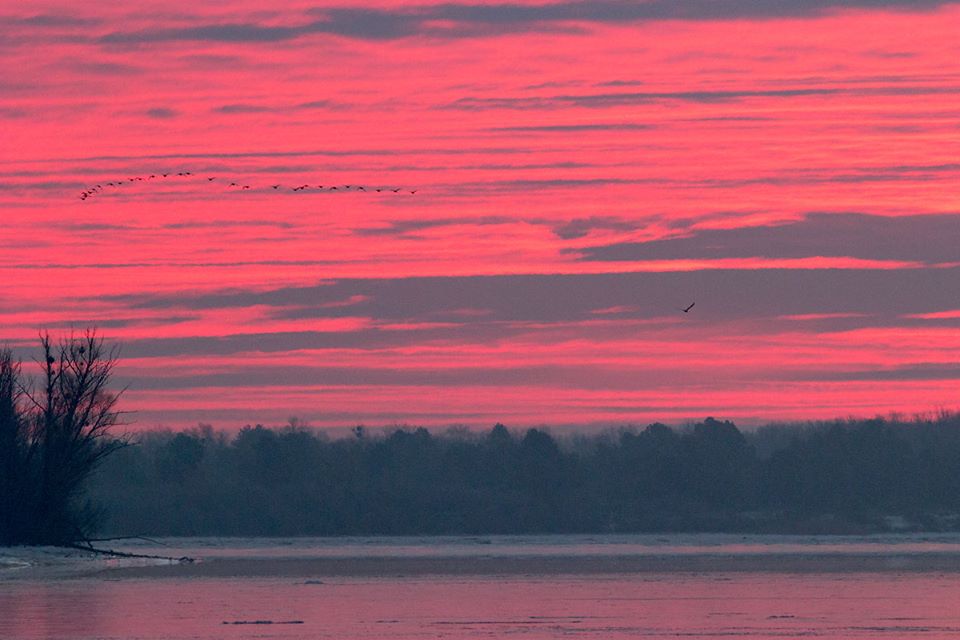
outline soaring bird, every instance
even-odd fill
[[[681,310],[685,313],[687,313],[694,307],[695,303],[696,302],[694,302],[690,304],[690,305],[683,309]]]
[[[280,185],[278,184],[276,185],[272,185],[272,188],[276,190],[277,189],[278,189]]]

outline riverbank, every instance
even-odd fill
[[[144,568],[164,565],[179,564],[180,560],[169,558],[132,557],[114,556],[94,551],[62,547],[44,546],[33,547],[16,546],[14,547],[0,547],[0,582],[15,580],[51,580],[95,576],[109,570],[127,568]]]

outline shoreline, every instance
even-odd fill
[[[960,573],[960,552],[944,553],[876,554],[851,553],[767,554],[630,555],[626,556],[474,556],[399,557],[213,558],[195,563],[120,567],[104,569],[97,575],[113,578],[258,578],[274,577],[307,578],[339,577],[392,578],[431,576],[573,576],[663,573],[832,573],[921,572]]]
[[[915,536],[899,534],[883,536],[784,536],[680,535],[670,537],[613,535],[602,536],[347,538],[168,538],[160,540],[133,540],[112,549],[48,547],[0,547],[0,583],[27,580],[92,579],[295,578],[397,578],[425,576],[510,577],[704,573],[895,573],[920,572],[960,574],[960,535]]]
[[[146,567],[179,563],[180,560],[172,558],[117,554],[108,550],[87,550],[80,548],[44,546],[33,547],[17,546],[13,547],[0,547],[0,584],[5,582],[31,580],[52,580],[94,576],[113,569]]]

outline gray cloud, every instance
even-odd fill
[[[346,108],[347,105],[333,101],[327,100],[313,100],[296,104],[271,106],[246,103],[235,103],[223,105],[213,109],[214,113],[229,114],[285,113],[308,110],[333,110]]]
[[[586,236],[594,229],[621,231],[632,231],[642,226],[641,224],[619,218],[602,216],[592,216],[590,217],[573,219],[561,225],[554,227],[553,231],[559,237],[566,240],[574,239]]]
[[[170,223],[159,225],[159,228],[172,230],[193,229],[199,229],[250,228],[269,227],[283,229],[294,229],[298,226],[293,223],[281,221],[265,219],[259,220],[244,220],[216,219],[203,221],[197,220],[193,221]]]
[[[835,88],[798,88],[794,89],[689,91],[661,92],[626,92],[524,97],[488,98],[464,97],[439,107],[441,109],[466,110],[513,109],[517,110],[542,109],[556,109],[565,107],[600,108],[668,101],[675,101],[701,103],[716,103],[760,97],[771,97],[786,98],[816,95],[832,95],[849,92],[845,89]]]
[[[488,216],[476,218],[448,218],[425,220],[413,220],[393,221],[384,227],[354,229],[353,234],[360,236],[405,236],[414,232],[434,228],[464,225],[485,226],[503,224],[516,223],[518,219],[504,216]]]
[[[4,23],[37,28],[87,28],[99,24],[99,20],[72,15],[58,14],[51,13],[49,14],[36,14],[28,16],[3,16]]]
[[[309,318],[363,316],[382,322],[446,320],[475,327],[465,329],[498,332],[490,327],[499,323],[534,323],[573,322],[597,318],[596,310],[630,306],[632,319],[676,319],[678,307],[697,300],[697,313],[682,317],[687,322],[712,322],[812,314],[857,314],[887,318],[955,309],[960,299],[960,267],[921,269],[810,269],[710,270],[681,272],[580,274],[574,275],[523,275],[381,279],[345,279],[315,286],[282,288],[271,291],[189,295],[144,295],[120,297],[113,300],[132,307],[159,309],[211,309],[238,308],[260,305],[274,308],[277,318]],[[463,316],[462,309],[483,309],[484,315],[473,318]],[[358,300],[347,308],[336,304],[346,299]],[[327,336],[310,340],[341,340]],[[450,332],[462,331],[457,325]]]
[[[120,231],[132,231],[139,230],[137,226],[125,224],[107,223],[68,222],[64,222],[61,227],[72,231],[85,232]]]
[[[66,161],[79,162],[140,161],[153,160],[174,160],[181,161],[198,159],[213,160],[256,158],[297,158],[320,157],[332,158],[355,157],[375,157],[398,156],[406,158],[416,154],[462,156],[475,155],[479,152],[500,154],[529,155],[530,151],[527,146],[505,147],[482,147],[461,145],[456,147],[428,147],[405,149],[375,148],[340,149],[307,149],[284,151],[261,150],[257,151],[177,153],[81,156],[71,157],[49,157],[35,159],[39,162],[62,162]]]
[[[0,118],[15,119],[26,118],[30,113],[25,109],[12,107],[0,107]]]
[[[525,5],[508,3],[488,5],[450,3],[393,10],[381,9],[327,8],[312,10],[307,22],[292,27],[239,22],[112,32],[101,36],[100,41],[107,44],[119,44],[184,41],[272,43],[291,40],[315,34],[327,34],[356,39],[379,41],[422,35],[430,37],[457,38],[523,31],[547,31],[568,30],[578,25],[601,24],[627,24],[637,22],[663,20],[699,21],[755,18],[810,17],[841,9],[930,10],[953,2],[949,0],[786,0],[650,0],[646,2],[629,2],[625,0],[573,1],[537,5]]]
[[[140,67],[128,64],[114,62],[100,61],[96,61],[75,60],[73,61],[65,61],[68,66],[79,73],[87,75],[122,76],[127,76],[144,73],[144,69]]]
[[[955,240],[960,234],[960,214],[936,214],[888,217],[849,213],[811,213],[801,220],[781,225],[699,230],[685,236],[645,242],[626,242],[588,248],[581,251],[584,260],[615,261],[740,258],[752,257],[773,258],[800,258],[818,256],[918,262],[930,264],[960,262],[960,248]]]
[[[179,115],[177,111],[171,108],[163,107],[155,107],[157,108],[152,108],[146,111],[146,115],[151,118],[158,119],[169,119],[177,117]]]
[[[347,105],[330,100],[319,99],[297,104],[295,108],[299,110],[312,110],[314,109],[325,110],[343,109]]]
[[[960,317],[920,318],[916,314],[951,311],[960,306],[960,267],[923,269],[711,270],[690,272],[346,279],[309,286],[245,292],[147,294],[99,298],[98,303],[111,302],[111,318],[125,318],[125,309],[152,309],[174,318],[202,317],[205,310],[260,308],[275,319],[369,318],[369,325],[352,330],[270,332],[213,337],[203,336],[126,340],[123,346],[124,358],[219,355],[249,352],[280,353],[289,351],[335,349],[376,350],[428,345],[487,345],[514,339],[555,342],[573,338],[599,342],[623,340],[626,331],[655,337],[665,330],[675,337],[693,331],[702,339],[742,334],[746,325],[751,336],[782,333],[815,334],[875,327],[923,327],[960,328]],[[443,384],[441,378],[425,372],[422,384]],[[679,311],[693,300],[697,305],[689,315]],[[387,385],[386,372],[373,375]]]
[[[445,110],[479,111],[499,109],[506,110],[539,110],[569,108],[604,108],[674,101],[707,104],[715,104],[761,98],[780,98],[785,99],[814,96],[855,96],[859,97],[901,95],[936,95],[960,93],[960,86],[934,86],[917,84],[908,86],[850,87],[802,87],[775,89],[714,90],[658,92],[613,92],[578,94],[560,94],[551,96],[513,97],[479,97],[467,96],[435,108]]]
[[[707,371],[699,375],[686,370],[659,368],[646,373],[631,369],[612,367],[594,367],[579,364],[573,367],[560,365],[515,367],[460,367],[429,369],[411,369],[333,366],[328,367],[280,366],[246,367],[235,371],[207,374],[137,377],[128,376],[121,381],[137,390],[163,390],[205,387],[222,387],[253,386],[261,388],[332,384],[342,386],[390,385],[443,387],[448,386],[531,386],[568,387],[586,389],[627,389],[659,387],[689,381],[693,378],[712,378],[713,374]]]
[[[567,179],[559,178],[555,179],[525,179],[503,180],[484,182],[465,182],[450,186],[449,190],[458,194],[466,194],[499,192],[530,191],[556,189],[581,188],[599,187],[608,185],[639,184],[655,182],[651,179],[588,178],[581,179],[571,178]]]
[[[218,113],[229,114],[263,113],[272,111],[273,109],[267,106],[242,103],[235,103],[233,104],[228,104],[215,108],[214,111]]]
[[[596,131],[641,131],[653,129],[654,125],[628,123],[616,123],[604,124],[598,123],[593,124],[551,125],[539,125],[496,127],[487,128],[487,131],[529,133],[562,133]]]
[[[213,355],[228,355],[240,352],[280,353],[293,350],[346,349],[386,349],[434,342],[462,344],[485,343],[520,333],[518,329],[500,325],[458,326],[395,330],[381,328],[353,331],[321,332],[308,331],[249,334],[236,335],[217,338],[203,337],[168,338],[124,341],[123,355],[130,358],[204,354]],[[350,315],[345,313],[337,314],[337,308],[330,308],[330,315]]]
[[[917,363],[899,367],[878,369],[867,369],[848,371],[808,371],[792,377],[798,380],[848,381],[913,381],[936,380],[951,380],[960,379],[960,366],[952,364],[936,363]]]
[[[64,191],[79,190],[87,185],[74,181],[67,181],[48,180],[44,181],[22,182],[0,182],[0,191],[22,191],[27,190],[50,191]]]

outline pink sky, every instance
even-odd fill
[[[263,2],[4,3],[0,19],[0,339],[28,357],[42,328],[58,333],[92,325],[123,350],[117,381],[130,385],[123,402],[138,426],[279,424],[294,416],[315,425],[390,424],[614,424],[677,421],[709,415],[749,422],[956,408],[960,368],[960,41],[960,3],[883,0],[788,2],[777,0],[435,4],[262,3]],[[125,179],[82,200],[83,190]]]

